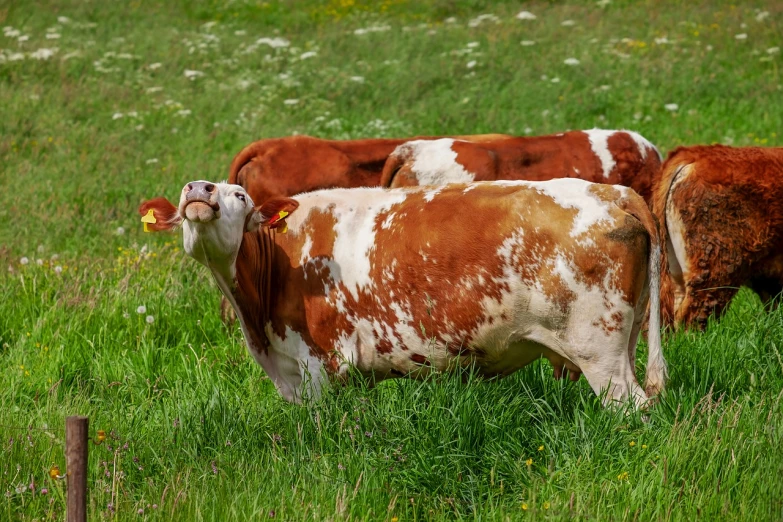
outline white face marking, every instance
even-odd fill
[[[182,224],[184,248],[187,254],[211,268],[227,275],[231,271],[242,241],[247,216],[254,211],[254,203],[242,186],[214,182],[216,188],[210,197],[210,202],[219,205],[219,215],[215,214],[213,219],[203,222],[195,222],[185,218]],[[185,217],[187,204],[186,195],[189,184],[183,188],[179,205],[180,216]],[[201,203],[190,203],[194,205],[204,205]]]
[[[593,151],[599,159],[601,163],[604,177],[607,178],[615,166],[615,162],[613,156],[608,147],[608,138],[617,131],[612,130],[593,129],[584,131],[587,135]]]
[[[463,166],[456,161],[457,154],[451,147],[457,140],[449,138],[434,140],[416,140],[405,143],[396,148],[392,155],[398,156],[402,155],[413,159],[412,170],[419,185],[442,185],[450,183],[469,183],[475,179],[475,175],[465,170]]]

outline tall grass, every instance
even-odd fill
[[[464,2],[151,2],[61,2],[0,4],[0,114],[0,261],[0,452],[0,520],[62,519],[64,486],[47,478],[52,463],[63,467],[63,418],[76,413],[89,415],[92,429],[109,432],[107,442],[90,448],[90,519],[212,520],[277,518],[287,520],[500,520],[530,518],[779,520],[783,516],[781,392],[783,385],[783,312],[764,310],[755,296],[743,290],[725,317],[702,333],[669,335],[664,344],[672,378],[667,392],[648,417],[602,409],[587,384],[553,381],[548,363],[536,363],[506,379],[488,382],[471,374],[434,376],[422,382],[395,380],[370,389],[358,379],[303,407],[286,404],[246,352],[240,333],[219,323],[217,291],[205,271],[182,254],[177,236],[142,234],[134,208],[145,198],[176,194],[188,180],[224,178],[232,155],[253,139],[299,132],[334,138],[496,132],[541,134],[592,126],[636,129],[665,151],[679,144],[719,142],[780,145],[783,116],[780,58],[782,13],[775,2],[627,2]],[[289,46],[273,48],[258,39],[285,38]],[[535,13],[535,21],[514,18],[521,9]],[[203,72],[189,80],[186,70]]]

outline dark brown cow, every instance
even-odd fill
[[[287,137],[263,139],[250,144],[237,154],[231,164],[228,182],[243,186],[255,201],[264,201],[273,196],[288,196],[325,188],[347,188],[379,185],[382,169],[388,157],[397,146],[413,139],[437,139],[437,137],[427,137],[396,139],[330,140],[305,136],[291,136]],[[458,139],[474,141],[496,140],[508,136],[501,134],[487,134],[485,135],[462,136]]]
[[[655,146],[639,134],[629,131],[593,129],[585,131],[574,131],[539,137],[517,137],[479,143],[472,143],[449,138],[425,141],[412,141],[401,145],[390,156],[383,170],[381,184],[389,188],[415,185],[437,185],[475,181],[516,180],[540,181],[566,177],[578,178],[593,182],[628,186],[641,195],[649,205],[651,201],[653,179],[658,174],[661,164],[661,157]]]
[[[666,324],[704,328],[710,313],[720,316],[741,285],[749,286],[766,302],[783,290],[783,148],[711,146],[680,147],[670,153],[662,169],[660,181],[656,186],[653,210],[665,225],[669,276],[664,276],[662,286],[663,319]]]

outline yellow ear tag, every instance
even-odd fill
[[[148,223],[154,224],[158,222],[154,216],[154,209],[149,209],[146,215],[141,218],[141,220],[144,225],[144,232],[150,232],[148,227]]]
[[[281,228],[280,233],[284,234],[286,233],[288,229],[288,225],[287,222],[284,222],[282,229]]]
[[[281,210],[278,214],[278,220],[281,219],[283,219],[289,215],[290,214],[286,211]]]

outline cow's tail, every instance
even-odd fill
[[[645,383],[645,392],[650,396],[656,395],[664,389],[668,374],[666,362],[663,355],[661,331],[661,312],[660,299],[662,256],[662,244],[659,224],[642,199],[634,194],[634,198],[630,201],[625,210],[641,222],[647,232],[649,239],[648,272],[649,296],[648,343],[648,358]]]
[[[406,149],[405,145],[401,145],[394,150],[387,158],[383,167],[380,183],[381,186],[387,188],[391,187],[396,175],[405,163],[407,159]]]
[[[671,204],[671,200],[673,188],[677,181],[688,172],[686,168],[693,162],[689,156],[687,149],[680,147],[670,152],[661,168],[653,197],[652,208],[653,214],[659,218],[661,227],[661,241],[664,248],[662,253],[661,294],[661,312],[663,327],[674,327],[675,323],[674,296],[674,283],[672,279],[672,270],[680,278],[684,260],[677,259],[676,250],[671,241],[679,238],[672,238],[667,221],[667,210]]]

